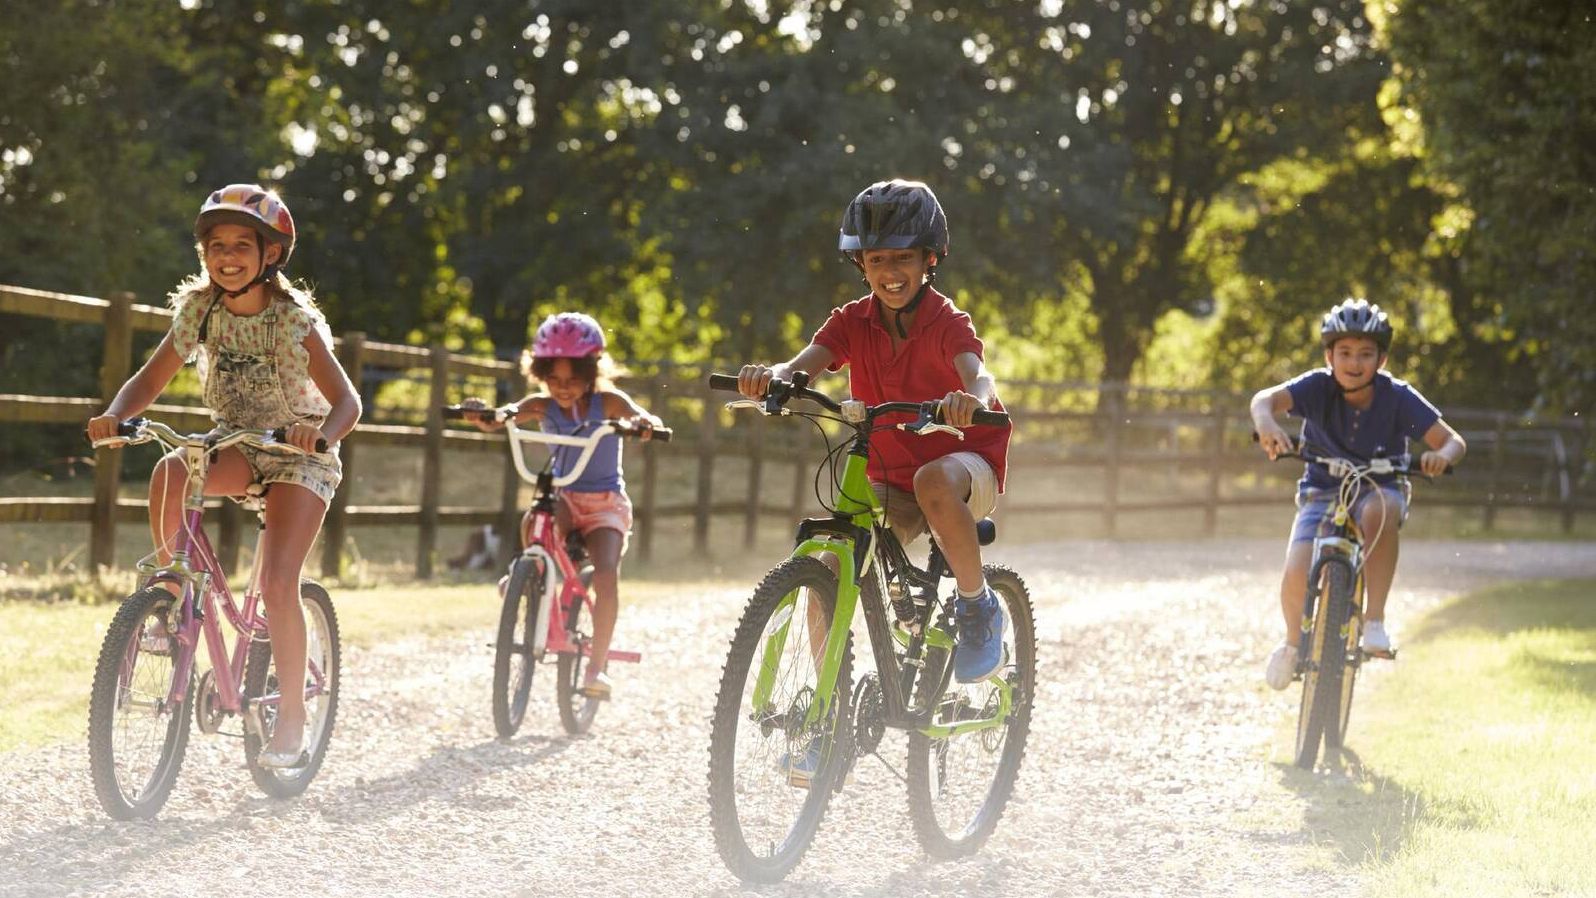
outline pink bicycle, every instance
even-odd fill
[[[557,489],[580,478],[600,441],[611,434],[640,439],[646,432],[616,418],[597,422],[587,434],[570,436],[520,429],[514,420],[503,417],[500,410],[448,406],[443,409],[445,419],[465,420],[479,417],[504,423],[512,458],[520,477],[535,487],[527,545],[511,564],[505,586],[495,650],[492,703],[496,731],[505,739],[515,734],[525,716],[535,664],[554,658],[557,666],[556,694],[561,722],[567,733],[576,735],[588,732],[600,702],[582,693],[592,636],[591,570],[581,535],[573,530],[563,542],[558,538],[555,521]],[[527,467],[522,450],[523,441],[581,450],[567,472],[557,477],[553,474],[554,452],[535,474]],[[641,653],[610,648],[607,660],[634,663],[641,661]],[[655,440],[668,441],[673,433],[666,427],[645,431]]]
[[[336,716],[339,690],[339,637],[337,620],[330,597],[320,585],[307,580],[301,582],[301,606],[306,619],[308,666],[305,684],[307,764],[292,769],[263,768],[257,758],[273,732],[280,695],[259,588],[259,557],[240,606],[234,599],[202,525],[204,485],[212,454],[231,446],[247,445],[290,454],[301,451],[284,441],[283,430],[243,430],[183,435],[158,422],[135,418],[121,424],[118,437],[97,441],[94,446],[157,442],[184,453],[189,475],[188,497],[170,563],[160,566],[154,552],[137,563],[145,584],[121,603],[107,631],[96,666],[89,713],[89,759],[97,798],[113,819],[150,819],[163,807],[175,784],[188,742],[191,722],[205,733],[243,738],[246,767],[259,788],[276,798],[302,794],[323,764]],[[211,667],[196,677],[196,659],[202,634]],[[230,653],[219,622],[218,606],[236,634]],[[158,584],[164,580],[181,585],[180,598]],[[263,505],[255,495],[242,503],[263,513]],[[227,726],[234,717],[241,723],[236,730]]]

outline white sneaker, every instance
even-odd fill
[[[1373,654],[1389,654],[1391,650],[1391,641],[1383,625],[1383,621],[1365,621],[1361,637],[1361,646],[1363,651]]]
[[[1291,683],[1295,675],[1298,657],[1298,647],[1292,644],[1282,643],[1273,650],[1268,659],[1266,670],[1266,681],[1271,688],[1277,691],[1286,689]]]

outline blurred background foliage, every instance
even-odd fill
[[[1596,402],[1596,253],[1596,33],[1589,4],[1532,0],[1166,0],[926,2],[919,0],[688,0],[659,5],[560,0],[477,0],[471,3],[290,0],[255,9],[218,1],[0,3],[0,282],[91,296],[127,289],[154,303],[195,266],[189,227],[203,194],[225,182],[259,180],[283,192],[303,232],[290,273],[313,286],[336,331],[515,358],[542,315],[565,308],[590,311],[609,327],[619,359],[725,363],[789,357],[834,306],[862,294],[855,271],[838,259],[834,239],[844,204],[870,181],[894,175],[928,180],[950,214],[953,248],[938,284],[975,317],[1000,378],[1101,380],[1251,390],[1317,364],[1316,317],[1343,295],[1365,295],[1391,311],[1400,333],[1389,366],[1438,401],[1538,413],[1589,413]],[[0,315],[0,392],[94,395],[98,329]],[[18,441],[66,438],[20,427],[0,447],[9,463],[37,450]]]

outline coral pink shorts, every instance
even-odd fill
[[[585,535],[596,529],[613,529],[629,537],[633,520],[632,503],[623,491],[588,492],[561,491],[560,496],[568,514],[571,528]]]

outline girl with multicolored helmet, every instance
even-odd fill
[[[1262,450],[1272,459],[1293,451],[1292,440],[1274,417],[1286,413],[1302,419],[1301,441],[1318,452],[1361,464],[1383,457],[1406,467],[1410,440],[1418,439],[1428,447],[1419,460],[1423,473],[1434,477],[1463,459],[1467,444],[1416,388],[1384,371],[1394,332],[1385,312],[1361,298],[1348,298],[1324,314],[1318,331],[1326,365],[1255,393],[1249,408]],[[1307,464],[1298,486],[1297,506],[1280,589],[1280,602],[1285,626],[1283,640],[1271,651],[1264,676],[1271,689],[1283,690],[1292,682],[1298,659],[1297,639],[1315,538],[1332,514],[1341,478],[1323,464]],[[1406,482],[1397,475],[1374,475],[1372,487],[1362,490],[1351,506],[1363,533],[1380,535],[1368,545],[1363,569],[1367,601],[1361,647],[1371,654],[1388,654],[1393,647],[1385,626],[1386,603],[1397,565],[1400,527],[1409,510]]]
[[[209,469],[206,494],[227,496],[264,495],[266,528],[260,540],[260,587],[272,629],[271,649],[278,673],[286,682],[302,681],[306,667],[305,627],[299,611],[299,581],[302,566],[342,474],[336,443],[354,428],[361,414],[361,402],[332,350],[331,332],[308,291],[281,274],[297,243],[293,218],[281,197],[257,184],[231,184],[208,195],[193,225],[201,271],[179,284],[169,299],[176,313],[170,330],[144,365],[127,381],[104,412],[87,422],[90,441],[114,436],[120,421],[136,416],[154,402],[183,364],[196,363],[206,405],[219,428],[286,428],[286,440],[306,453],[290,455],[240,445],[219,451]],[[157,464],[150,482],[150,521],[156,548],[165,564],[179,526],[188,482],[181,453],[170,454]],[[303,763],[303,695],[285,690],[272,737],[260,756],[262,766],[293,767]],[[147,651],[169,650],[170,634],[158,631],[146,637]],[[162,586],[176,592],[177,584],[163,581]]]
[[[538,329],[531,349],[523,354],[523,369],[528,378],[540,382],[544,389],[504,408],[504,415],[518,421],[539,420],[542,431],[581,436],[606,419],[622,419],[646,432],[664,424],[614,385],[615,366],[607,353],[604,331],[595,319],[583,313],[566,312],[548,316]],[[581,533],[594,568],[594,629],[590,664],[582,692],[590,698],[608,700],[613,687],[605,671],[611,638],[617,617],[619,569],[632,523],[632,505],[624,490],[620,437],[613,434],[602,439],[579,478],[561,489],[555,524],[562,536],[573,531]],[[577,460],[579,449],[556,448],[553,473],[563,476]],[[497,430],[504,425],[480,417],[475,423],[482,430]],[[467,399],[464,407],[485,410],[489,407],[480,399]],[[531,512],[523,521],[522,543],[528,540]]]

